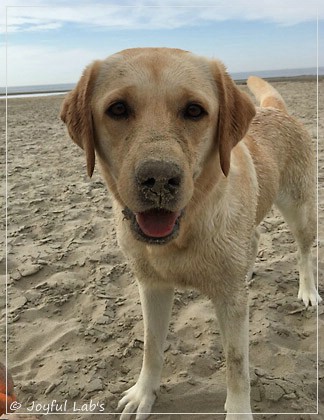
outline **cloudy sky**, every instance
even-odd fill
[[[122,49],[140,46],[164,46],[182,48],[203,55],[220,58],[231,72],[251,72],[259,70],[268,70],[317,67],[317,48],[324,50],[324,0],[318,0],[159,0],[118,0],[99,1],[72,0],[68,1],[56,0],[5,0],[0,5],[1,27],[0,50],[2,62],[7,64],[7,86],[18,86],[76,82],[85,66],[94,59],[103,58]],[[6,86],[6,71],[0,71],[0,86]],[[324,67],[324,54],[318,54],[319,65]],[[317,44],[317,17],[319,26]]]

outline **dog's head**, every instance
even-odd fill
[[[230,169],[230,157],[232,148],[243,138],[255,113],[255,109],[249,98],[238,89],[220,62],[207,60],[182,50],[161,48],[145,48],[125,50],[102,61],[96,61],[87,68],[74,90],[68,94],[62,106],[61,117],[66,124],[71,138],[85,151],[89,177],[93,173],[96,155],[111,190],[115,197],[124,208],[125,219],[129,219],[135,238],[154,244],[164,244],[175,238],[180,228],[182,217],[191,203],[197,202],[196,189],[207,193],[221,176],[228,176]]]

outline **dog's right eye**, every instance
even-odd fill
[[[106,111],[106,114],[111,117],[117,119],[124,119],[128,118],[129,114],[129,109],[126,103],[125,103],[121,101],[113,103]]]

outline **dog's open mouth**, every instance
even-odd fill
[[[164,209],[151,209],[145,212],[133,213],[130,209],[126,208],[123,212],[126,219],[130,220],[132,229],[137,239],[154,244],[164,244],[175,238],[178,233],[180,225],[180,219],[182,215],[181,211],[172,212]]]

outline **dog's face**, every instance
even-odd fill
[[[176,237],[181,226],[181,218],[195,198],[195,190],[199,188],[207,193],[211,186],[210,174],[203,173],[212,168],[215,183],[222,172],[227,177],[230,167],[230,151],[244,135],[255,112],[253,105],[247,97],[240,92],[226,73],[221,63],[201,58],[184,51],[172,49],[147,49],[126,50],[114,55],[103,61],[97,61],[87,68],[75,89],[68,95],[63,104],[61,117],[66,124],[73,140],[85,150],[89,176],[93,173],[96,153],[111,190],[124,209],[124,215],[129,221],[136,238],[153,244],[164,244]],[[208,185],[203,184],[209,178]]]

